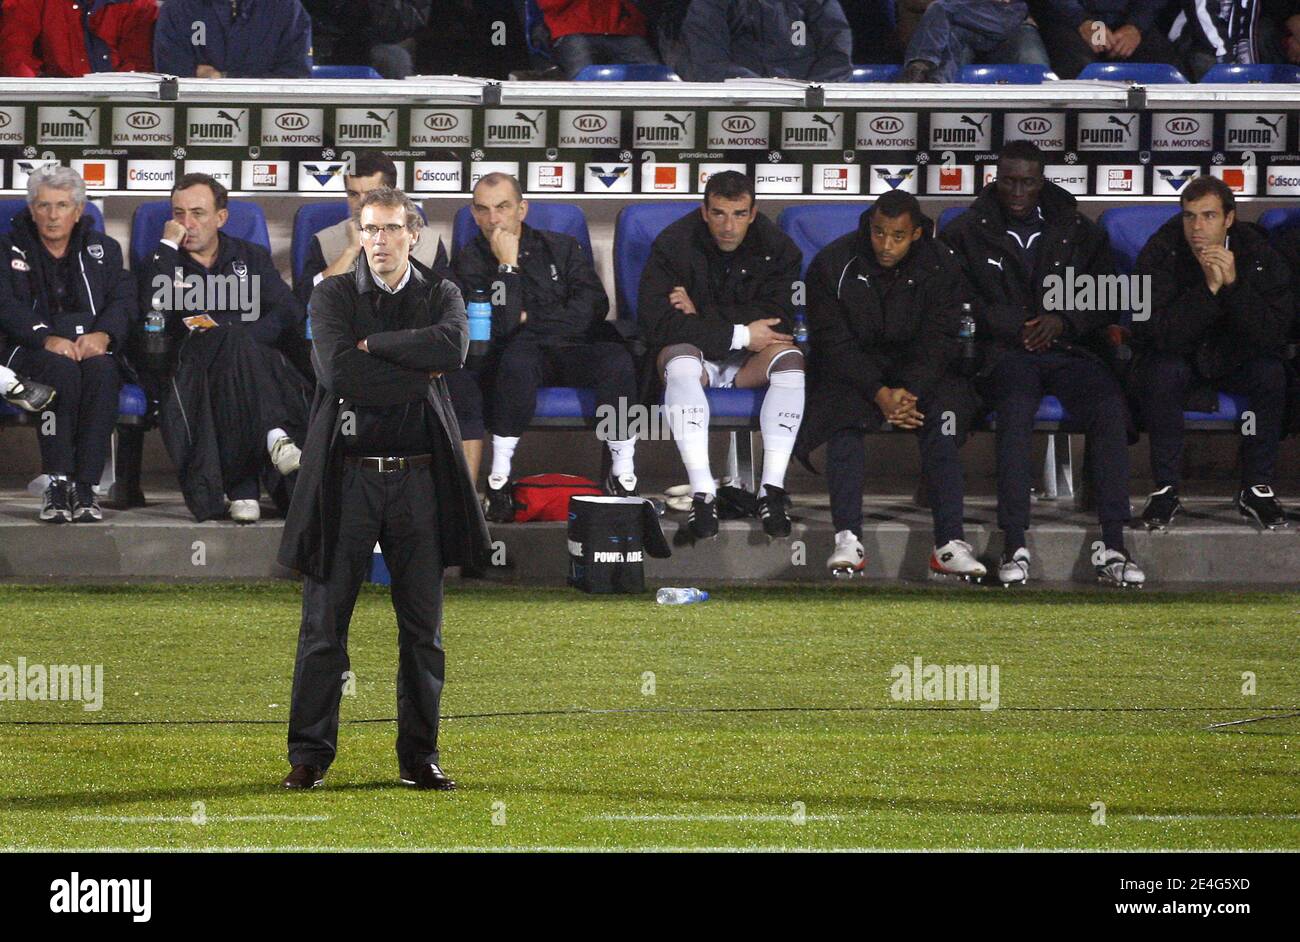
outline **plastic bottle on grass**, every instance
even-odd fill
[[[663,587],[656,592],[656,603],[663,605],[682,605],[705,601],[709,599],[709,592],[692,587],[688,588]]]

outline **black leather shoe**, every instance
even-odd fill
[[[310,789],[320,786],[323,782],[325,772],[320,768],[308,765],[294,765],[290,773],[282,782],[282,787],[288,789]]]
[[[716,497],[697,491],[692,498],[692,503],[688,518],[687,526],[692,536],[697,540],[708,539],[717,535],[718,531],[718,518]]]
[[[51,480],[44,491],[39,519],[46,522],[61,523],[71,522],[72,514],[69,500],[70,490],[69,483],[65,480]]]
[[[772,485],[763,485],[764,494],[758,500],[758,512],[764,531],[769,537],[778,538],[788,537],[791,533],[791,523],[788,513],[790,499],[783,488]]]
[[[71,507],[72,521],[77,523],[96,522],[103,520],[103,515],[92,485],[78,483],[73,485],[71,499]]]
[[[507,481],[501,488],[493,488],[489,482],[487,490],[485,515],[488,522],[503,523],[513,522],[515,515],[513,499],[513,490],[511,482]]]
[[[54,387],[19,377],[16,383],[3,397],[4,401],[32,413],[39,413],[51,405],[55,399],[56,391]]]
[[[400,773],[401,783],[423,790],[452,790],[456,787],[454,781],[444,774],[438,765],[433,763],[427,763],[412,771],[404,770]]]

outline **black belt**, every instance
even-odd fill
[[[357,465],[365,469],[389,472],[427,465],[432,462],[431,454],[418,455],[401,457],[361,456],[345,455],[345,461],[350,464]]]

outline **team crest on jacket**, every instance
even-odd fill
[[[104,256],[104,249],[102,245],[98,244],[89,244],[87,247],[87,251],[91,258],[98,260],[102,260]]]
[[[237,260],[232,263],[232,270],[237,277],[241,279],[245,278],[247,274],[247,264],[242,260]]]

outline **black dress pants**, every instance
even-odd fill
[[[537,388],[546,385],[594,387],[597,407],[611,407],[616,415],[621,415],[637,401],[636,371],[631,356],[622,344],[604,341],[576,344],[543,344],[525,335],[512,339],[502,352],[492,374],[491,408],[492,412],[491,432],[502,437],[520,437],[535,414]],[[624,400],[623,409],[618,408],[620,399]]]
[[[37,426],[43,474],[66,474],[74,483],[95,484],[100,481],[109,453],[109,444],[118,415],[121,375],[113,355],[106,354],[79,361],[41,349],[18,347],[8,362],[10,368],[32,380],[53,386],[58,392],[52,409],[54,420],[50,435],[45,433],[45,416],[37,416]]]

